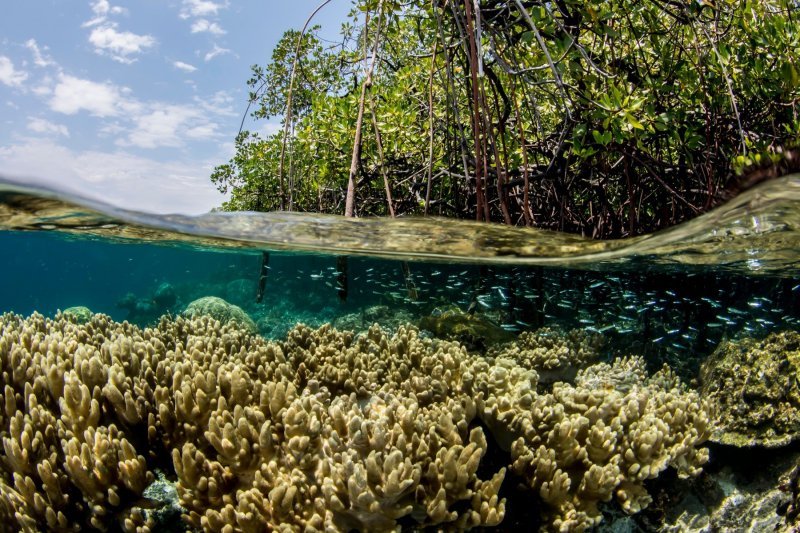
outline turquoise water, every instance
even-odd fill
[[[599,243],[571,236],[446,221],[356,221],[304,215],[212,215],[203,218],[147,216],[61,195],[6,185],[0,192],[0,313],[4,312],[0,356],[7,408],[0,422],[5,454],[0,453],[0,514],[16,529],[30,523],[31,530],[101,524],[106,528],[196,528],[210,531],[313,527],[378,531],[433,526],[459,530],[482,524],[500,531],[520,528],[578,530],[614,525],[642,530],[701,530],[705,526],[731,527],[758,524],[791,528],[798,496],[788,464],[798,461],[793,437],[800,433],[799,348],[792,341],[779,345],[784,352],[762,369],[760,355],[774,348],[748,345],[800,330],[800,240],[796,178],[760,189],[682,228],[625,242]],[[281,347],[291,369],[287,378],[331,412],[352,393],[362,417],[379,417],[371,402],[401,399],[457,416],[446,400],[477,407],[462,420],[451,445],[480,447],[481,464],[460,487],[454,479],[440,486],[425,472],[438,462],[434,438],[429,456],[397,454],[419,469],[391,498],[372,472],[359,487],[331,488],[343,454],[352,453],[345,471],[357,478],[395,437],[366,452],[361,444],[344,444],[338,456],[324,445],[288,455],[290,430],[276,428],[277,461],[307,494],[279,513],[273,497],[282,477],[254,482],[255,458],[245,467],[233,460],[207,416],[196,431],[170,433],[157,402],[178,402],[181,380],[148,373],[142,390],[130,363],[114,359],[105,320],[123,324],[129,338],[165,335],[165,351],[148,354],[149,365],[164,364],[195,337],[174,341],[181,320],[192,302],[212,295],[240,308],[252,321],[249,336],[224,351],[225,365],[195,360],[194,372],[216,371],[220,385],[207,390],[271,417],[274,428],[284,427],[262,400],[238,398],[224,376],[250,372],[249,382],[269,380],[245,357],[267,341]],[[89,328],[90,334],[72,333],[107,365],[119,364],[130,381],[128,393],[144,415],[117,420],[115,397],[105,385],[114,372],[102,370],[103,378],[79,377],[101,410],[95,425],[122,431],[141,455],[147,483],[112,481],[95,494],[69,469],[69,439],[86,443],[54,392],[70,381],[42,393],[48,369],[35,355],[55,348],[34,348],[21,332],[27,327],[44,343],[60,328]],[[647,456],[633,436],[660,425],[673,426],[685,445],[663,444],[675,436],[666,429],[650,474],[640,478],[626,469],[604,489],[587,489],[592,465],[618,470],[629,461],[625,446]],[[222,498],[209,497],[181,467],[191,445],[239,480]],[[639,428],[614,415],[605,420],[582,395],[619,394],[610,413],[630,400],[631,389],[647,398],[668,397]],[[756,394],[742,385],[746,401],[734,408],[729,398],[705,410],[679,412],[695,422],[675,422],[680,405],[721,397],[708,375],[734,388],[748,366],[766,389]],[[49,449],[38,449],[15,429],[31,410],[31,390],[59,421]],[[418,331],[419,342],[440,356],[455,345],[466,362],[441,362],[449,371],[425,369],[424,357],[386,363],[407,341],[404,327]],[[575,440],[594,450],[592,431],[618,431],[615,453],[567,456],[553,435],[582,419]],[[180,507],[169,527],[151,510],[164,503],[143,494],[157,476],[176,486]],[[40,469],[19,469],[14,446],[31,449],[27,460],[64,470],[57,486],[72,495],[72,502],[54,502]],[[294,329],[298,323],[385,338],[360,354],[341,359],[353,340],[332,341],[329,333]],[[773,407],[745,436],[746,446],[733,445],[731,417],[750,418],[747,405]],[[549,446],[561,474],[572,483],[558,499],[547,492],[558,476],[541,480]],[[525,387],[504,389],[495,380],[515,372],[536,372]],[[748,354],[729,375],[722,348],[730,341]],[[244,510],[256,496],[272,502],[261,523]],[[108,317],[77,320],[58,313],[77,305]],[[770,461],[759,476],[736,469],[766,453]],[[554,402],[564,420],[535,415],[537,402]],[[80,367],[80,355],[54,356],[66,375]],[[496,479],[499,496],[482,500],[478,480]],[[408,384],[436,378],[434,400]],[[29,371],[14,370],[15,349],[30,354]],[[731,497],[743,493],[773,495],[756,514],[757,501]],[[641,381],[667,365],[682,383],[679,387],[663,376]],[[353,384],[332,375],[362,375],[375,381]],[[431,503],[440,489],[449,514],[441,514]],[[625,365],[623,356],[641,356],[643,371]],[[511,418],[498,415],[491,401],[510,406]],[[329,466],[302,467],[303,454]],[[308,354],[329,342],[331,347],[314,361]],[[359,493],[379,500],[373,507],[359,501]],[[64,515],[64,522],[48,518],[48,508]],[[393,382],[384,364],[405,377]],[[102,463],[114,473],[119,467],[116,459]],[[163,397],[153,392],[161,386],[174,388]],[[720,494],[699,498],[710,486]],[[535,362],[545,351],[551,362]]]
[[[364,257],[349,257],[347,299],[340,298],[337,256],[307,253],[271,252],[262,302],[256,302],[262,253],[190,247],[185,244],[157,245],[70,236],[57,232],[9,232],[0,233],[0,246],[6,258],[0,269],[2,310],[27,315],[37,311],[48,316],[73,306],[84,306],[119,321],[128,320],[142,327],[154,324],[163,313],[179,314],[191,301],[204,296],[218,296],[246,310],[261,326],[260,333],[274,338],[299,321],[316,326],[377,307],[390,307],[375,319],[390,322],[394,313],[413,321],[451,309],[467,312],[471,305],[488,320],[512,334],[546,325],[602,333],[618,350],[635,349],[650,357],[694,360],[711,352],[724,337],[760,336],[798,326],[800,319],[800,278],[782,275],[750,275],[742,272],[694,267],[627,265],[618,268],[582,269],[419,262],[408,265],[408,279],[400,262]],[[157,290],[166,284],[176,297],[160,303],[152,302]],[[130,305],[131,294],[141,305],[138,311]],[[416,297],[409,296],[409,282],[416,288]]]

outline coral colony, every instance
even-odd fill
[[[65,312],[50,320],[36,313],[27,319],[10,313],[0,317],[0,370],[5,387],[0,392],[0,430],[4,453],[0,462],[0,526],[10,531],[73,531],[85,528],[142,532],[164,530],[163,511],[151,497],[157,483],[174,485],[181,527],[220,532],[279,530],[345,530],[380,531],[427,526],[453,530],[502,524],[509,503],[501,488],[512,477],[528,488],[524,491],[547,531],[581,531],[602,522],[600,502],[616,501],[626,513],[636,513],[652,502],[645,483],[672,467],[680,477],[697,476],[709,455],[703,444],[713,434],[711,402],[718,402],[719,391],[706,400],[684,386],[668,367],[649,375],[642,358],[627,357],[596,364],[602,342],[599,335],[543,329],[481,354],[468,351],[462,343],[425,337],[414,326],[400,326],[390,333],[376,325],[359,335],[326,325],[316,330],[299,324],[280,343],[259,338],[237,308],[218,298],[192,303],[187,314],[144,329],[97,314]]]

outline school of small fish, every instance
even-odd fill
[[[678,353],[709,353],[721,340],[738,336],[761,336],[783,329],[800,329],[800,279],[788,277],[755,276],[729,271],[654,269],[604,271],[447,264],[411,263],[404,269],[400,262],[350,257],[348,267],[349,307],[381,304],[403,309],[421,317],[447,306],[490,317],[503,328],[514,333],[552,325],[566,329],[580,328],[628,343],[647,343],[652,347]],[[282,290],[335,301],[340,276],[336,264],[328,258],[309,256],[305,259],[272,270],[270,283]]]

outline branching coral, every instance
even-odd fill
[[[358,338],[326,328],[315,332],[299,326],[282,347],[208,317],[162,321],[157,328],[142,330],[127,324],[115,324],[100,314],[82,326],[63,316],[50,321],[37,314],[27,320],[5,314],[0,349],[3,383],[0,435],[5,452],[1,461],[4,518],[25,530],[119,527],[127,531],[147,531],[146,513],[135,504],[154,477],[153,470],[163,456],[171,457],[187,519],[192,526],[212,531],[256,531],[293,525],[318,529],[351,527],[376,531],[394,527],[404,517],[420,524],[444,524],[456,529],[500,523],[505,505],[497,496],[504,472],[482,481],[475,473],[488,444],[481,430],[470,427],[475,405],[449,396],[445,386],[451,374],[430,369],[439,378],[436,398],[430,397],[430,380],[410,384],[426,402],[390,385],[370,386],[382,380],[372,369],[385,349],[407,358],[383,368],[397,385],[410,373],[410,362],[439,357],[438,346],[418,338],[415,330],[402,330],[391,341],[377,328]],[[440,358],[456,369],[456,359],[443,352]],[[348,381],[341,369],[361,369]]]
[[[131,505],[131,495],[140,494],[152,479],[144,456],[138,453],[129,432],[113,423],[113,405],[103,397],[103,387],[107,382],[112,350],[107,349],[112,338],[111,328],[115,327],[119,336],[134,332],[128,325],[114,325],[105,317],[97,315],[84,325],[78,325],[61,315],[54,323],[36,314],[26,321],[12,315],[3,315],[0,343],[0,367],[2,371],[4,416],[1,432],[3,446],[2,466],[5,507],[9,515],[4,526],[25,531],[68,531],[83,525],[106,531],[114,522],[125,531],[148,531],[141,509]],[[126,360],[130,365],[135,356]]]
[[[360,336],[325,326],[316,330],[297,325],[282,343],[267,342],[232,323],[209,317],[163,319],[155,328],[142,329],[97,315],[83,325],[61,315],[53,319],[4,315],[0,320],[0,437],[4,449],[0,459],[0,517],[9,529],[65,531],[85,527],[147,532],[153,525],[151,514],[139,506],[158,467],[173,471],[187,524],[208,531],[260,531],[278,529],[383,531],[408,526],[459,530],[502,523],[506,502],[498,496],[507,468],[486,466],[482,460],[495,439],[511,453],[510,465],[539,493],[554,528],[582,529],[598,521],[597,503],[615,497],[632,513],[649,501],[642,482],[672,465],[682,474],[694,474],[704,461],[705,411],[697,396],[682,389],[674,376],[666,370],[648,378],[639,359],[594,366],[578,374],[575,385],[555,384],[550,394],[537,393],[538,371],[507,356],[489,360],[470,353],[459,343],[423,338],[414,327],[400,327],[390,336],[376,325]]]
[[[597,360],[604,340],[601,335],[575,329],[566,332],[546,327],[534,331],[522,332],[515,342],[490,350],[488,356],[513,360],[517,365],[537,371],[540,383],[552,383],[558,381],[570,381],[574,379],[579,369],[584,368]]]
[[[642,482],[655,477],[669,466],[674,467],[680,476],[696,475],[708,458],[706,450],[697,448],[707,437],[709,419],[706,407],[696,393],[683,390],[676,375],[665,369],[648,378],[642,358],[616,360],[613,365],[597,364],[577,374],[576,384],[556,383],[551,393],[535,395],[535,375],[510,369],[506,359],[489,371],[489,378],[478,405],[481,414],[506,445],[510,442],[513,469],[526,480],[548,506],[548,521],[554,529],[565,531],[583,530],[598,523],[602,517],[596,505],[615,497],[626,512],[635,513],[651,502]],[[497,374],[507,375],[505,387],[492,386],[498,381]]]
[[[243,531],[259,531],[285,523],[313,529],[380,531],[396,528],[398,520],[405,518],[420,524],[437,524],[456,529],[498,524],[504,516],[504,503],[497,497],[504,470],[484,482],[475,473],[488,444],[482,431],[469,425],[475,415],[474,403],[453,393],[449,387],[464,364],[458,358],[467,354],[456,345],[447,345],[452,351],[443,350],[438,343],[419,338],[416,330],[401,328],[389,339],[377,325],[360,337],[325,326],[315,331],[300,325],[291,332],[282,348],[268,345],[281,362],[285,359],[293,369],[274,382],[254,381],[250,407],[239,403],[231,410],[226,399],[221,397],[208,422],[205,437],[212,447],[202,451],[190,444],[172,452],[192,525],[212,530],[234,520]],[[208,488],[226,486],[229,471],[235,480],[226,493],[234,497],[214,499],[207,496]],[[422,380],[415,368],[430,368]],[[188,411],[178,409],[179,423]]]

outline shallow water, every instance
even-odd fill
[[[436,219],[380,220],[280,213],[268,214],[150,215],[127,211],[52,191],[36,190],[10,182],[0,183],[0,312],[53,317],[60,311],[79,305],[142,328],[155,326],[163,315],[179,317],[193,300],[214,295],[245,310],[260,336],[281,343],[297,323],[363,332],[376,322],[392,333],[407,323],[419,329],[421,338],[459,343],[477,366],[507,357],[538,376],[537,398],[551,400],[561,381],[572,387],[579,369],[631,355],[642,356],[648,373],[654,373],[667,364],[685,385],[685,391],[710,391],[704,362],[727,341],[750,342],[775,333],[800,330],[800,177],[792,176],[761,185],[711,213],[669,231],[627,240],[601,242],[555,233]],[[498,429],[498,420],[480,412],[468,427],[481,429],[490,440],[481,468],[485,479],[493,474],[491,463],[510,467],[500,495],[506,499],[505,519],[497,528],[555,526],[575,508],[606,525],[628,515],[619,494],[593,515],[596,504],[553,504],[525,467],[512,468],[508,446],[492,447],[512,433],[519,436],[526,428]],[[634,516],[636,527],[651,530],[688,527],[680,512],[699,489],[673,475],[683,454],[674,450],[645,485],[658,502]],[[519,344],[523,332],[544,332],[542,338],[558,338],[572,330],[603,341],[594,358],[570,368],[532,367],[501,347]],[[408,511],[371,511],[335,511],[334,526],[377,530],[459,522],[438,520],[408,493]],[[712,444],[711,461],[699,480],[729,488],[732,452],[728,444]],[[0,481],[24,495],[14,477],[12,424],[0,417],[6,459],[0,453]],[[586,473],[565,458],[560,467],[574,484],[565,499],[604,499],[577,488]],[[629,393],[625,380],[585,378],[582,391],[614,389]],[[721,497],[692,509],[698,525],[730,502]],[[528,429],[526,447],[548,446],[545,421]],[[0,387],[19,387],[17,405],[25,403],[22,383],[6,367]],[[790,527],[786,511],[766,517],[762,523]],[[789,500],[792,492],[780,493],[780,464],[768,489]],[[774,397],[762,393],[777,411],[797,400]],[[194,443],[210,456],[215,454],[212,440],[199,436]],[[149,459],[172,478],[181,477],[170,464]],[[708,435],[691,442],[699,449],[707,438],[722,443],[712,427]],[[774,374],[797,382],[795,365]],[[348,393],[320,377],[315,377],[335,395]],[[10,360],[15,344],[0,344],[0,355]],[[8,501],[36,517],[36,511],[11,497]],[[10,336],[12,318],[7,314],[1,331]],[[636,385],[655,397],[659,385]],[[100,507],[129,508],[105,499]],[[775,456],[793,458],[791,445]],[[70,507],[70,521],[86,517]],[[367,416],[371,399],[358,403]],[[532,490],[513,488],[522,479]],[[598,423],[583,411],[574,416]],[[452,503],[456,513],[467,504]],[[753,375],[771,375],[768,368]]]
[[[598,241],[569,234],[437,218],[381,219],[347,219],[343,217],[302,213],[211,213],[199,216],[158,215],[129,211],[63,192],[33,188],[0,178],[0,228],[26,230],[57,230],[71,233],[158,243],[179,242],[220,248],[275,249],[388,257],[410,260],[441,260],[451,262],[595,267],[608,264],[623,264],[641,259],[656,265],[709,265],[716,269],[728,267],[779,274],[793,273],[798,267],[797,249],[800,244],[800,176],[793,175],[764,183],[739,195],[720,207],[685,224],[654,234],[621,240]]]

